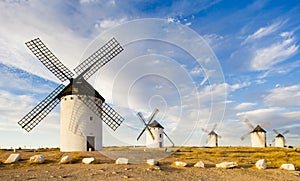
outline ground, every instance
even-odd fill
[[[15,150],[21,154],[21,159],[18,163],[10,164],[1,163],[0,168],[0,180],[173,180],[269,180],[300,180],[299,171],[292,171],[280,170],[279,168],[282,163],[293,163],[298,170],[300,167],[300,153],[296,149],[278,148],[261,148],[239,147],[201,148],[193,147],[171,148],[174,152],[170,153],[165,153],[163,149],[152,150],[141,148],[116,147],[112,148],[106,148],[101,152],[81,152],[63,153],[56,149],[41,149],[36,152],[29,150]],[[224,161],[235,161],[240,165],[236,168],[232,169],[220,169],[215,167],[215,164]],[[28,160],[31,156],[42,153],[45,157],[45,163],[41,164],[30,164]],[[266,158],[268,169],[264,170],[257,170],[254,165],[257,160],[262,158]],[[145,159],[156,156],[159,161],[159,167],[154,167],[148,166],[143,159]],[[125,157],[129,158],[130,165],[115,165],[115,157]],[[73,162],[69,164],[58,164],[60,158],[68,154],[73,158]],[[4,162],[9,155],[14,152],[12,150],[0,150],[0,161]],[[81,163],[81,159],[85,157],[96,157],[96,163],[86,165]],[[179,160],[187,162],[189,166],[181,168],[174,167],[172,163]],[[194,168],[192,165],[201,160],[205,163],[206,168]]]

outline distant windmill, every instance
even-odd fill
[[[277,134],[277,135],[273,141],[275,141],[275,147],[285,147],[285,139],[284,134],[286,134],[290,131],[288,130],[284,131],[283,133],[279,133],[276,129],[273,129],[274,133]]]
[[[247,118],[245,121],[245,123],[253,130],[247,133],[241,137],[241,140],[243,140],[249,135],[251,135],[251,143],[252,147],[266,147],[266,131],[259,125],[258,124],[255,128]],[[261,126],[266,126],[270,123],[265,123]]]
[[[154,117],[158,112],[160,110],[156,109],[155,109],[151,116],[149,118],[147,124],[146,122],[142,114],[143,113],[138,112],[137,115],[143,123],[145,126],[145,127],[142,131],[137,138],[138,141],[139,139],[145,131],[146,129],[146,147],[149,148],[159,148],[163,147],[164,138],[164,134],[172,144],[173,147],[174,145],[174,143],[173,142],[164,131],[164,127],[159,124],[156,120],[152,121]]]
[[[31,111],[18,122],[19,125],[28,132],[32,130],[37,124],[41,122],[56,105],[61,101],[60,112],[60,151],[77,151],[98,150],[102,150],[102,120],[112,129],[115,130],[120,126],[124,119],[107,104],[106,105],[105,100],[86,80],[90,77],[103,66],[120,53],[123,49],[114,37],[107,43],[84,61],[74,69],[78,77],[73,78],[74,74],[58,60],[58,59],[44,44],[39,38],[26,42],[27,46],[40,61],[58,78],[63,82],[69,79],[69,84],[65,85],[61,84]],[[70,126],[74,128],[76,129],[70,129]]]
[[[210,147],[217,147],[218,145],[218,138],[220,138],[222,137],[218,135],[214,130],[216,129],[217,125],[218,124],[215,124],[212,129],[211,131],[205,130],[207,129],[202,128],[202,132],[203,131],[207,133],[208,133],[207,142],[207,146]]]

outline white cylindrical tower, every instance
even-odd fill
[[[279,134],[278,134],[275,139],[275,147],[284,147],[285,145],[285,139],[283,135]]]
[[[155,120],[150,124],[148,126],[151,132],[154,137],[154,140],[153,138],[148,130],[146,130],[146,147],[149,148],[159,148],[163,147],[164,135],[163,130],[164,128]]]
[[[266,131],[258,125],[257,126],[251,133],[251,141],[252,147],[266,147]]]
[[[62,97],[61,96],[60,119],[61,123],[60,124],[60,149],[62,152],[79,151],[102,150],[102,122],[100,118],[93,112],[75,95],[67,95]]]
[[[218,145],[218,135],[213,131],[211,131],[208,135],[207,142],[207,146],[210,147],[217,147]]]

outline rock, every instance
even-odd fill
[[[82,163],[86,164],[90,164],[95,161],[95,158],[93,157],[89,157],[91,158],[84,158],[82,159]]]
[[[171,151],[171,149],[167,148],[165,148],[165,152],[166,152],[170,153]]]
[[[11,154],[7,159],[5,162],[6,163],[14,163],[20,160],[21,156],[20,154]]]
[[[34,163],[39,164],[44,163],[44,159],[45,161],[44,156],[45,155],[40,154],[42,155],[35,155],[31,157],[30,158],[30,163]]]
[[[182,161],[178,161],[174,162],[174,165],[177,167],[183,167],[187,166],[187,163]]]
[[[128,163],[128,159],[126,158],[118,158],[115,163],[118,164],[123,164],[127,165]]]
[[[201,168],[205,168],[205,164],[201,161],[198,161],[194,166],[194,167]]]
[[[72,157],[71,157],[67,155],[67,156],[62,157],[60,161],[61,164],[66,164],[71,162],[72,161]]]
[[[292,171],[295,171],[295,168],[293,164],[282,164],[280,168],[281,169]]]
[[[256,164],[255,164],[258,169],[266,169],[267,168],[265,159],[261,159],[257,161]]]
[[[148,171],[160,170],[162,169],[158,166],[152,166],[146,169]]]
[[[225,169],[230,168],[234,168],[238,166],[239,165],[235,162],[223,162],[215,165],[217,166],[215,167],[220,168],[227,168]]]
[[[158,165],[158,161],[154,159],[148,159],[147,162],[148,165],[153,166]]]

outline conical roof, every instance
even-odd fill
[[[148,125],[150,127],[155,127],[164,129],[164,127],[155,120]]]
[[[283,138],[285,137],[281,134],[279,134],[275,137],[277,138],[282,137]]]
[[[258,132],[262,132],[266,133],[266,132],[261,126],[257,125],[253,131],[251,131],[251,133]]]
[[[214,135],[218,136],[214,131],[210,131],[212,132],[208,133],[208,135]]]

